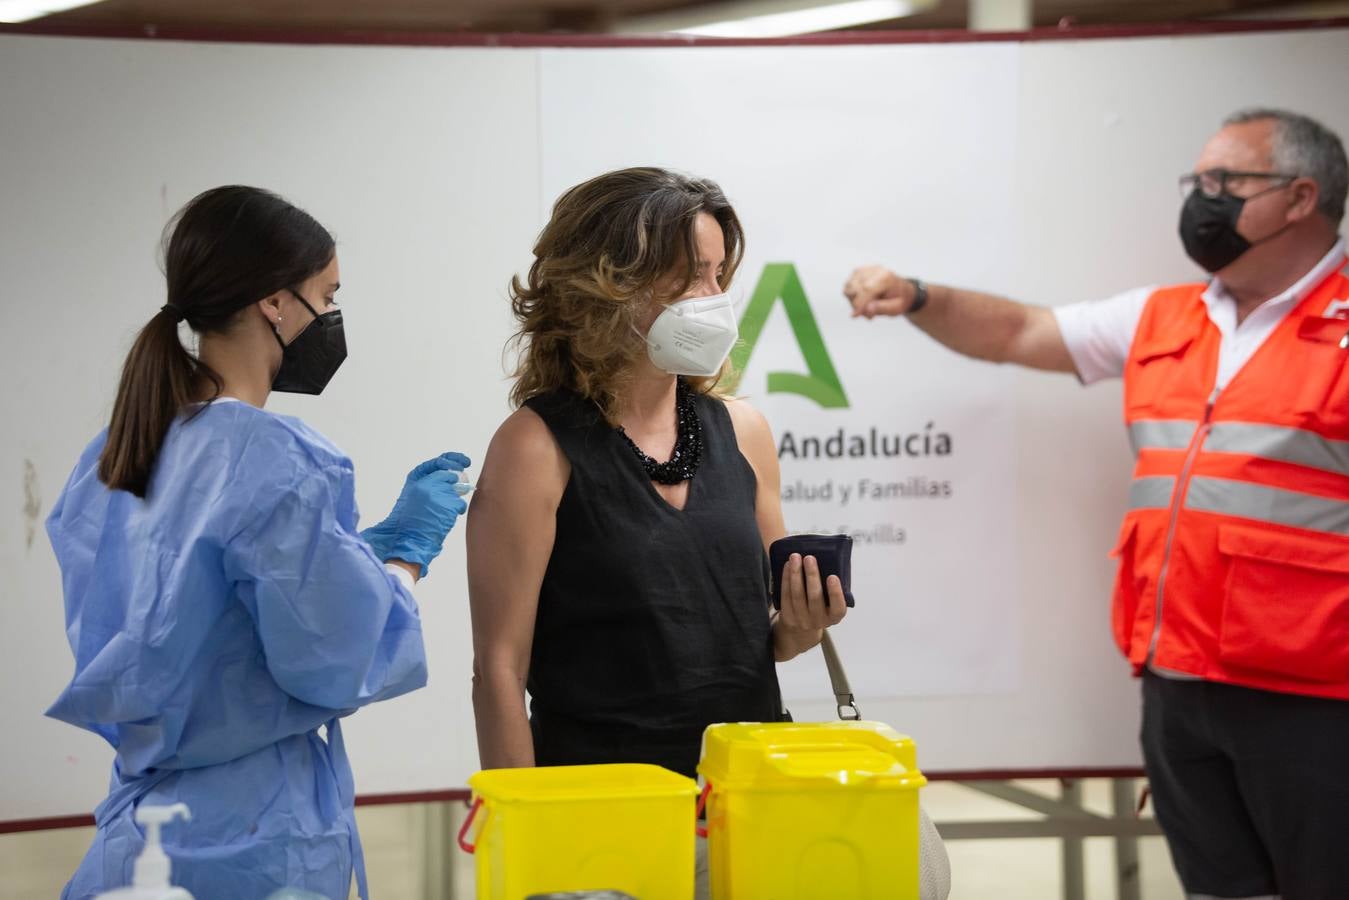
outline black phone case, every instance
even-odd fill
[[[775,541],[770,546],[769,551],[772,585],[772,602],[775,609],[781,609],[781,574],[791,554],[796,553],[802,556],[814,556],[818,563],[823,580],[832,574],[840,577],[847,607],[854,607],[854,599],[850,584],[852,539],[849,535],[800,534],[788,536]]]

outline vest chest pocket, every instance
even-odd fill
[[[1339,318],[1307,317],[1298,326],[1299,357],[1292,390],[1295,412],[1326,429],[1342,432],[1339,437],[1349,437],[1349,319]]]
[[[1146,417],[1156,413],[1159,400],[1173,395],[1184,381],[1194,377],[1193,367],[1185,364],[1186,352],[1194,342],[1194,335],[1162,332],[1133,348],[1130,362],[1126,365],[1125,394],[1126,417]],[[1203,397],[1207,392],[1200,387],[1198,394]]]
[[[1227,568],[1218,650],[1220,661],[1235,668],[1275,673],[1311,682],[1330,683],[1349,681],[1349,538],[1288,533],[1227,524],[1219,530],[1219,552]]]

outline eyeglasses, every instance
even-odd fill
[[[1300,176],[1294,174],[1267,172],[1235,171],[1218,168],[1182,175],[1179,179],[1179,189],[1183,198],[1188,198],[1197,187],[1207,198],[1215,198],[1221,195],[1233,193],[1232,188],[1239,189],[1246,179],[1278,179],[1282,184],[1272,186],[1269,190],[1284,186]]]

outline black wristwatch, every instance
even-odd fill
[[[929,293],[927,285],[921,280],[916,278],[908,278],[915,290],[915,295],[914,300],[906,312],[906,315],[911,315],[921,310],[927,303],[929,299]]]

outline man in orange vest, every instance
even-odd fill
[[[1180,237],[1190,258],[1213,276],[1207,282],[1136,290],[1103,301],[1046,309],[972,291],[921,283],[878,266],[857,269],[844,287],[857,316],[906,316],[945,346],[975,358],[1076,374],[1084,383],[1123,376],[1125,418],[1137,458],[1128,511],[1119,534],[1112,620],[1115,641],[1143,680],[1142,748],[1157,814],[1185,889],[1192,897],[1349,899],[1349,263],[1339,231],[1349,187],[1345,150],[1338,136],[1308,117],[1279,110],[1259,109],[1237,113],[1206,143],[1193,173],[1181,177]]]

